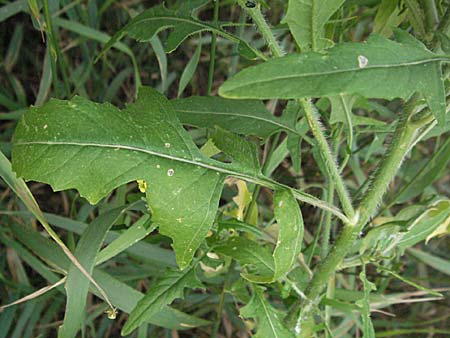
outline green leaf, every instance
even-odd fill
[[[288,136],[288,147],[296,171],[300,171],[300,161],[301,155],[300,143],[307,130],[302,127],[307,124],[296,123],[298,105],[294,107],[291,102],[287,106],[296,109],[294,118],[288,116],[290,113],[287,108],[281,117],[275,116],[268,111],[263,102],[254,100],[231,100],[218,97],[203,97],[195,96],[191,98],[172,100],[173,105],[179,119],[183,124],[203,128],[213,128],[217,126],[232,132],[244,135],[252,135],[257,136],[265,140],[270,136],[278,132],[286,132]]]
[[[363,239],[358,241],[357,244],[360,244],[359,250],[360,256],[367,251],[379,251],[381,255],[388,256],[390,252],[394,249],[398,243],[402,238],[404,234],[401,231],[402,227],[398,223],[400,222],[393,222],[391,223],[383,224],[375,227],[371,229]]]
[[[406,33],[397,31],[397,37],[401,42],[388,40],[374,33],[366,43],[346,43],[340,44],[324,53],[309,52],[300,54],[294,54],[284,57],[270,60],[262,64],[245,69],[224,83],[219,90],[221,96],[231,98],[262,99],[296,99],[308,97],[320,97],[336,95],[341,93],[352,94],[358,94],[370,98],[379,98],[390,99],[399,98],[408,99],[414,92],[420,92],[424,97],[439,123],[445,123],[445,95],[441,73],[441,61],[449,61],[449,57],[437,55],[425,49],[422,44]]]
[[[156,285],[150,287],[150,291],[141,299],[131,313],[121,332],[122,335],[128,335],[143,323],[160,311],[160,308],[171,303],[174,299],[183,297],[184,289],[187,288],[202,288],[202,284],[198,279],[195,272],[195,265],[193,265],[183,271],[168,270],[168,271]]]
[[[77,333],[81,328],[84,318],[86,304],[86,300],[89,289],[90,282],[76,266],[71,264],[68,273],[65,285],[67,296],[67,301],[64,318],[64,322],[58,332],[58,337],[65,338],[75,337]],[[95,263],[95,258],[105,238],[107,232],[111,227],[119,218],[125,210],[123,207],[119,207],[97,217],[84,232],[79,241],[75,252],[75,256],[87,271],[92,274]]]
[[[295,40],[300,47],[302,51],[315,50],[321,49],[330,44],[324,39],[324,29],[325,25],[330,18],[341,6],[345,0],[289,0],[287,14],[283,21],[288,24],[290,30]]]
[[[179,123],[168,101],[160,94],[150,88],[142,88],[137,101],[122,112],[109,104],[96,104],[77,96],[70,101],[52,100],[41,108],[33,108],[23,118],[16,131],[13,152],[15,170],[23,177],[51,184],[55,190],[75,188],[92,203],[96,203],[116,187],[134,180],[145,180],[148,186],[147,199],[153,215],[152,220],[160,226],[161,233],[172,237],[179,267],[186,267],[211,226],[216,212],[224,177],[220,163],[209,159],[202,155]],[[223,164],[228,168],[232,166]]]
[[[262,175],[258,156],[258,150],[255,144],[248,141],[243,138],[224,129],[216,127],[215,131],[211,136],[214,143],[224,153],[232,158],[234,168],[249,175],[258,177]]]
[[[201,39],[201,35],[199,35],[198,44],[196,49],[193,55],[189,60],[185,68],[182,73],[179,84],[178,92],[177,97],[180,97],[184,91],[191,80],[197,68],[201,53],[202,48]]]
[[[158,32],[171,28],[172,29],[165,43],[165,51],[168,53],[172,52],[188,37],[194,34],[206,31],[214,33],[224,38],[239,44],[239,52],[245,57],[251,59],[259,58],[259,52],[249,46],[246,42],[227,32],[218,26],[195,19],[183,12],[170,10],[164,7],[164,5],[159,5],[151,8],[134,17],[130,22],[113,36],[104,47],[101,53],[97,58],[99,58],[118,41],[127,35],[140,42],[150,41]]]
[[[253,296],[248,304],[240,309],[240,314],[245,318],[254,318],[258,320],[258,326],[257,333],[252,337],[259,338],[284,338],[295,337],[283,324],[283,312],[273,307],[264,297],[264,288],[255,285],[253,288]]]
[[[271,254],[267,249],[256,242],[243,237],[236,236],[223,243],[213,246],[213,251],[220,254],[231,257],[238,261],[242,267],[248,267],[249,271],[242,274],[243,277],[253,282],[267,281],[271,281],[275,270],[273,258]]]
[[[398,248],[402,251],[424,240],[444,223],[450,222],[450,200],[446,199],[444,200],[439,200],[434,203],[424,212],[420,216],[412,218],[407,227],[407,231],[397,245]]]
[[[264,139],[279,131],[298,133],[294,126],[286,123],[286,121],[271,114],[267,109],[262,101],[250,100],[233,100],[216,97],[206,97],[194,96],[189,98],[172,100],[173,105],[180,122],[187,125],[203,128],[213,128],[217,126],[235,133],[246,135],[254,135]]]
[[[139,220],[109,244],[107,247],[100,251],[96,257],[96,265],[100,264],[106,261],[120,253],[124,251],[156,229],[157,224],[151,222],[149,215],[143,215]]]
[[[275,268],[274,279],[278,279],[288,273],[293,266],[297,258],[301,251],[304,229],[303,220],[301,212],[297,202],[291,192],[287,190],[276,190],[274,198],[274,210],[278,225],[279,228],[277,245],[273,254]]]
[[[241,138],[231,134],[215,140],[222,150],[233,159],[233,163],[223,163],[207,157],[201,153],[177,119],[169,101],[153,89],[141,88],[137,101],[122,111],[109,104],[97,104],[80,97],[74,97],[71,101],[52,100],[42,107],[34,107],[23,116],[16,129],[13,147],[13,165],[17,173],[25,178],[50,184],[55,191],[75,188],[92,203],[96,203],[109,194],[114,188],[134,180],[144,180],[147,185],[147,201],[152,213],[152,221],[159,225],[161,233],[172,238],[177,261],[181,268],[187,267],[210,228],[216,213],[224,178],[229,175],[272,188],[288,188],[261,175],[256,155],[255,146]],[[340,211],[308,194],[291,189],[296,198],[324,208],[342,218]],[[244,149],[248,155],[241,154]]]

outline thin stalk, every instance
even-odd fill
[[[310,100],[306,99],[301,99],[299,101],[303,108],[309,126],[316,140],[329,175],[331,180],[333,180],[336,186],[336,190],[340,199],[344,213],[349,218],[351,223],[355,224],[354,220],[355,216],[355,211],[352,205],[352,202],[349,196],[342,178],[334,156],[332,154],[328,143],[323,132],[319,119]]]
[[[222,291],[220,295],[218,308],[217,311],[217,317],[212,330],[211,337],[211,338],[215,338],[217,337],[220,326],[222,319],[222,315],[224,307],[225,301],[225,293],[227,289],[229,289],[231,282],[231,277],[233,273],[236,264],[236,260],[232,260],[229,266],[225,279]]]
[[[52,17],[49,10],[48,0],[43,0],[43,5],[45,21],[46,23],[47,37],[50,43],[50,52],[51,56],[53,81],[55,89],[57,89],[57,61],[59,58],[59,63],[64,85],[65,87],[67,97],[70,97],[71,92],[68,77],[66,64],[65,63],[57,40],[55,36],[52,21]]]
[[[212,91],[213,82],[214,76],[215,63],[216,53],[217,35],[213,31],[212,35],[211,46],[210,57],[209,72],[208,76],[207,95],[210,96]],[[219,0],[213,0],[214,4],[214,10],[213,19],[214,25],[216,25],[218,21],[219,15]]]
[[[284,53],[273,33],[263,16],[260,9],[260,5],[258,3],[254,8],[250,8],[246,6],[246,0],[238,0],[239,5],[248,13],[259,30],[266,42],[271,52],[274,57],[280,57],[284,55]]]

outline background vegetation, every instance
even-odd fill
[[[12,138],[17,122],[30,105],[41,106],[51,98],[67,99],[77,95],[99,102],[110,102],[121,108],[134,100],[140,83],[153,87],[171,99],[200,95],[216,95],[221,84],[242,69],[261,62],[239,56],[237,43],[221,37],[214,38],[207,32],[193,35],[168,55],[162,43],[170,31],[161,31],[158,37],[141,44],[128,36],[94,62],[109,39],[137,14],[162,2],[158,1],[0,1],[0,150],[7,158],[11,158]],[[450,269],[449,254],[450,186],[448,121],[445,128],[434,129],[413,148],[389,188],[382,205],[358,238],[351,253],[330,280],[316,316],[315,335],[331,337],[369,337],[369,312],[377,337],[444,337],[450,335],[449,282]],[[140,297],[158,283],[167,269],[176,267],[170,239],[159,234],[145,216],[146,210],[138,184],[132,183],[117,189],[96,205],[91,205],[74,190],[55,192],[47,185],[30,181],[28,186],[48,221],[72,252],[82,252],[80,237],[86,229],[112,223],[104,243],[109,243],[132,227],[141,226],[144,239],[107,260],[96,259],[101,265],[94,271],[94,279],[105,289],[113,304],[122,309],[114,319],[95,288],[91,289],[80,335],[84,337],[118,337],[130,312]],[[249,337],[266,322],[257,316],[256,295],[261,294],[263,304],[271,304],[273,313],[287,314],[296,303],[318,262],[325,257],[341,228],[339,220],[321,209],[303,203],[304,239],[300,260],[287,279],[266,285],[264,291],[256,286],[251,291],[240,274],[246,265],[253,263],[241,249],[237,256],[223,248],[219,256],[205,255],[197,272],[204,287],[190,289],[172,304],[172,310],[140,326],[130,337]],[[57,282],[71,264],[36,219],[41,213],[27,198],[27,190],[8,175],[9,162],[2,157],[0,188],[0,304],[5,305]],[[393,128],[405,103],[401,100],[370,99],[349,96],[337,103],[324,98],[315,101],[329,141],[343,167],[342,174],[352,197],[357,201],[367,181],[379,164],[392,138]],[[370,0],[347,0],[332,16],[325,28],[326,48],[334,43],[365,41],[372,31],[390,39],[396,27],[407,31],[436,53],[449,54],[450,11],[448,1]],[[253,251],[252,244],[273,250],[278,230],[274,217],[272,191],[237,179],[227,179],[213,231],[224,228],[229,235],[238,232],[245,241],[242,247]],[[279,133],[260,143],[261,157],[266,172],[277,181],[300,189],[331,203],[337,201],[334,182],[329,178],[311,134],[304,120],[301,150],[292,150],[284,133]],[[6,308],[0,314],[0,338],[55,337],[64,317],[71,319],[66,307],[66,291],[62,284],[36,295],[22,304]],[[195,15],[202,21],[226,20],[226,29],[269,57],[270,50],[261,34],[236,1],[221,0],[215,10],[213,1],[192,1]],[[239,2],[249,7],[261,8],[283,50],[292,53],[298,50],[285,19],[288,0],[260,1]],[[215,151],[204,146],[210,136],[209,129],[186,127],[195,142],[206,151]],[[290,108],[286,100],[266,100],[265,105],[277,117]],[[165,7],[179,10],[191,1],[168,1]],[[399,243],[394,236],[412,229],[414,237]],[[247,309],[247,315],[240,316],[239,309],[252,301],[256,309]],[[444,64],[443,73],[448,96],[448,70]],[[352,108],[351,121],[345,118],[346,104]],[[258,337],[270,337],[261,330]]]

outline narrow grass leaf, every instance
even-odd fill
[[[28,6],[27,0],[18,0],[9,3],[0,7],[0,22],[4,21],[10,17],[15,15],[21,12],[27,10]]]
[[[67,280],[65,286],[67,297],[67,301],[63,325],[59,328],[58,336],[62,338],[70,338],[75,337],[81,326],[84,321],[87,294],[88,294],[90,282],[74,265],[71,265],[68,271]],[[95,258],[103,242],[107,232],[123,213],[126,210],[122,207],[118,207],[99,216],[93,221],[80,238],[74,255],[91,275],[95,264]]]
[[[197,68],[199,62],[202,49],[201,36],[200,34],[199,36],[198,43],[195,51],[192,57],[190,58],[183,71],[180,79],[177,97],[181,97],[182,94],[191,80],[192,80],[194,74]]]
[[[13,172],[11,164],[7,158],[0,151],[0,177],[2,177],[8,185],[22,201],[30,212],[36,217],[50,236],[63,251],[66,256],[97,288],[105,299],[109,304],[109,300],[106,294],[100,286],[84,268],[48,223],[34,198],[23,179],[17,177],[15,172]]]
[[[123,233],[108,245],[107,247],[100,251],[96,257],[96,266],[108,260],[127,249],[131,246],[147,236],[150,233],[156,229],[157,224],[151,222],[149,215],[143,215],[139,220]]]
[[[402,203],[408,201],[422,193],[426,187],[430,186],[434,181],[440,178],[445,171],[450,161],[450,138],[448,138],[431,156],[419,171],[411,180],[402,185],[401,189],[390,204],[395,203]]]
[[[71,263],[58,246],[53,242],[41,235],[36,231],[28,227],[13,223],[10,227],[17,239],[26,246],[34,253],[40,257],[50,265],[59,271],[68,271]],[[99,269],[95,269],[93,276],[104,289],[110,297],[111,302],[120,310],[130,314],[138,302],[144,295],[131,287]],[[153,317],[148,319],[149,323],[159,326],[171,329],[184,330],[194,327],[208,325],[208,321],[187,314],[164,305]],[[91,292],[103,299],[103,295],[95,288],[91,288]]]
[[[412,248],[408,248],[407,251],[408,254],[416,258],[432,268],[445,274],[450,276],[450,263],[448,259],[444,259],[421,250]]]

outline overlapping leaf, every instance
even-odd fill
[[[226,129],[235,133],[246,135],[254,135],[264,139],[279,131],[297,133],[296,129],[286,121],[271,114],[264,105],[262,101],[250,100],[231,100],[218,97],[206,97],[194,96],[189,98],[172,100],[173,105],[177,115],[181,123],[188,125],[205,128],[212,128],[216,126]]]
[[[220,95],[230,98],[265,99],[279,98],[284,99],[296,99],[306,97],[319,97],[335,95],[342,93],[349,94],[359,94],[366,97],[391,99],[398,98],[408,99],[414,92],[420,92],[424,97],[439,123],[445,123],[445,95],[441,73],[441,62],[450,60],[449,57],[437,55],[429,51],[419,42],[406,33],[397,31],[398,42],[388,40],[378,35],[372,35],[366,43],[348,43],[340,44],[324,53],[308,52],[270,60],[262,64],[245,69],[223,84],[219,91]]]
[[[306,131],[298,126],[297,119],[298,107],[295,107],[290,103],[281,117],[275,116],[268,111],[262,101],[252,100],[233,100],[216,97],[203,97],[195,96],[191,98],[172,100],[173,105],[179,119],[183,124],[203,128],[211,128],[218,126],[231,132],[246,135],[255,135],[265,140],[271,135],[278,132],[285,132],[288,136],[288,146],[296,172],[300,170],[300,143]]]
[[[224,38],[230,40],[239,44],[239,51],[245,58],[254,59],[258,57],[259,53],[244,41],[222,29],[221,27],[195,19],[183,11],[175,11],[168,9],[162,5],[157,5],[143,12],[134,18],[124,27],[113,36],[103,48],[102,54],[114,45],[118,41],[127,35],[141,42],[149,41],[160,31],[172,28],[165,44],[165,49],[167,53],[174,51],[185,39],[194,34],[206,31],[215,33]]]

